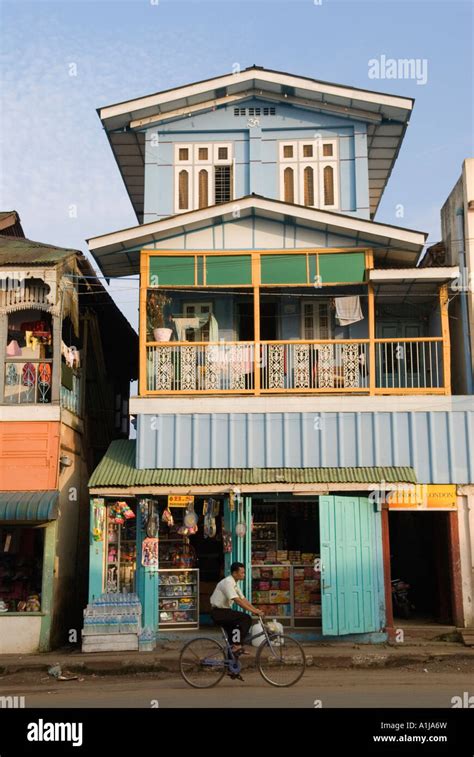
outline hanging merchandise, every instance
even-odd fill
[[[105,512],[104,507],[95,505],[94,505],[93,510],[93,526],[92,533],[94,541],[103,541],[104,537]]]
[[[123,525],[127,519],[130,519],[135,517],[133,512],[126,502],[122,501],[119,501],[110,507],[109,517],[111,522],[116,524]]]
[[[243,504],[243,500],[241,496],[238,501],[238,514],[239,519],[236,525],[235,530],[236,535],[240,538],[245,537],[246,533],[246,525],[244,519]]]
[[[156,504],[154,502],[150,502],[148,508],[148,514],[146,528],[147,537],[152,538],[157,538],[159,531],[159,516],[157,510]]]
[[[226,531],[223,530],[222,534],[223,544],[223,552],[226,553],[231,553],[232,551],[232,537],[230,533]]]
[[[189,504],[186,510],[184,518],[184,525],[189,529],[196,527],[197,528],[198,518],[194,510],[194,501]]]
[[[203,505],[204,525],[204,534],[205,538],[214,538],[217,532],[216,519],[220,508],[219,503],[210,497],[209,500],[205,500]]]
[[[162,515],[162,522],[166,523],[170,528],[174,525],[174,519],[169,508],[165,508],[165,509]]]
[[[146,537],[142,543],[142,556],[141,560],[142,566],[150,568],[158,568],[159,562],[159,538]]]

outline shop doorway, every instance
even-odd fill
[[[409,612],[405,614],[404,605],[393,602],[394,618],[408,617],[421,623],[451,624],[453,620],[453,611],[451,599],[451,568],[449,556],[449,535],[448,522],[449,512],[395,512],[389,512],[390,553],[391,575],[392,580],[401,579],[409,585],[407,594],[410,605]]]

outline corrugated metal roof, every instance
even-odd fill
[[[282,483],[379,483],[383,481],[390,483],[416,483],[416,475],[412,467],[384,467],[296,468],[249,468],[183,469],[136,469],[135,463],[136,440],[115,440],[111,444],[104,457],[91,476],[89,483],[90,488],[122,486],[126,487],[149,486],[189,486]]]
[[[49,490],[45,491],[0,491],[0,520],[9,521],[46,521],[56,519],[58,514],[58,502],[59,492],[56,490]]]
[[[17,264],[42,264],[53,263],[76,254],[81,254],[77,250],[62,248],[52,245],[46,244],[20,237],[4,235],[6,236],[0,236],[0,265]]]

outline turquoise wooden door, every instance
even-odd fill
[[[320,522],[321,587],[322,603],[322,629],[324,635],[341,635],[368,632],[378,630],[377,605],[377,571],[375,506],[367,498],[344,496],[321,496],[319,500]]]

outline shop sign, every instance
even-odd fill
[[[451,484],[447,485],[416,485],[405,485],[399,486],[388,494],[387,499],[389,509],[416,510],[456,510],[456,486]]]
[[[186,508],[193,504],[194,504],[194,496],[186,495],[168,495],[168,507],[177,507]]]

